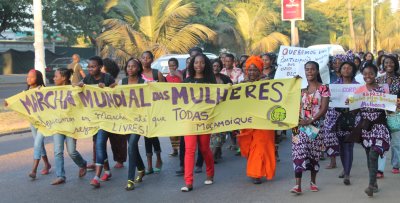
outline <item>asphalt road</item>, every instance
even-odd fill
[[[78,178],[78,169],[66,154],[65,165],[67,180],[66,184],[55,186],[49,185],[55,177],[54,170],[47,176],[39,175],[35,181],[31,181],[27,176],[32,163],[32,139],[30,133],[26,133],[0,137],[0,202],[4,203],[13,202],[208,202],[296,202],[349,202],[353,203],[362,202],[380,202],[391,203],[398,202],[400,197],[399,193],[400,175],[395,175],[390,172],[389,156],[385,173],[385,178],[378,181],[379,186],[381,191],[372,198],[368,198],[363,191],[368,183],[368,177],[365,154],[361,146],[356,146],[351,180],[353,185],[346,186],[337,177],[341,170],[340,168],[328,170],[321,169],[317,181],[321,191],[315,193],[308,190],[309,173],[305,173],[303,177],[303,194],[299,196],[294,195],[288,192],[294,184],[294,178],[291,159],[289,139],[283,141],[280,149],[281,159],[277,166],[276,177],[271,181],[265,181],[260,185],[254,185],[246,175],[246,160],[241,157],[234,156],[232,152],[225,149],[223,153],[224,161],[216,165],[215,184],[208,186],[202,184],[205,179],[205,172],[195,175],[194,191],[187,193],[180,192],[180,187],[184,185],[183,177],[174,176],[174,171],[178,168],[179,162],[178,158],[167,157],[171,148],[169,138],[161,138],[161,142],[163,151],[162,156],[164,164],[160,174],[145,176],[143,182],[133,191],[124,191],[128,168],[118,169],[112,169],[113,178],[107,182],[102,182],[101,189],[93,189],[89,184],[94,172],[89,172],[83,179]],[[87,160],[91,158],[91,139],[78,140],[78,149]],[[54,166],[52,137],[46,139],[46,146],[51,162]],[[143,139],[140,139],[140,149],[143,157],[144,151]],[[324,168],[329,161],[322,161],[320,167]],[[109,157],[113,156],[110,149],[108,150]],[[39,169],[43,168],[41,163]]]
[[[5,85],[0,85],[0,99],[4,99],[19,93],[24,90],[26,89],[26,84],[3,84]]]

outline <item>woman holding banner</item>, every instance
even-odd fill
[[[386,74],[381,76],[377,78],[377,83],[382,85],[387,84],[389,89],[390,94],[397,95],[399,96],[400,92],[400,77],[398,73],[399,67],[399,62],[394,56],[390,55],[381,55],[385,57],[382,64],[383,65],[383,69]],[[392,171],[394,174],[398,174],[400,165],[398,158],[400,154],[400,133],[392,131],[392,164],[393,168]],[[384,178],[384,171],[386,163],[386,156],[378,159],[378,165],[377,178]]]
[[[162,167],[161,150],[161,146],[158,137],[148,138],[146,137],[144,138],[145,142],[145,146],[148,165],[148,170],[147,168],[146,174],[149,174],[158,173],[161,171]],[[161,72],[156,69],[152,69],[151,67],[151,63],[152,63],[154,59],[154,54],[150,51],[146,51],[142,53],[140,61],[141,61],[143,67],[142,78],[147,82],[166,82],[164,77]],[[156,163],[156,165],[153,170],[152,156],[153,158],[153,147],[157,158]]]
[[[324,121],[324,127],[323,131],[324,135],[324,143],[327,155],[331,158],[331,163],[326,167],[327,169],[336,168],[336,156],[340,155],[341,160],[343,168],[343,172],[339,176],[339,178],[344,178],[344,184],[349,186],[350,182],[349,178],[353,160],[353,153],[354,143],[348,143],[344,142],[345,137],[351,133],[351,130],[354,124],[355,115],[346,108],[329,108]],[[359,84],[355,80],[355,76],[358,70],[355,64],[351,62],[347,61],[340,65],[339,72],[341,77],[335,82],[332,84]]]
[[[65,183],[66,177],[65,178],[64,161],[64,142],[65,142],[67,149],[69,155],[76,165],[80,168],[79,173],[79,177],[85,176],[87,171],[87,165],[86,167],[87,162],[83,159],[81,155],[76,149],[76,139],[67,136],[62,134],[53,134],[54,146],[54,153],[56,168],[56,172],[57,178],[50,184],[57,185]],[[71,85],[71,81],[70,78],[73,73],[73,69],[61,68],[55,72],[54,79],[54,83],[56,86]]]
[[[296,185],[291,190],[292,193],[298,194],[302,193],[301,185],[302,173],[307,170],[311,171],[310,191],[317,192],[319,190],[316,184],[316,176],[320,167],[318,163],[323,151],[323,138],[320,134],[319,130],[322,123],[321,119],[324,117],[328,109],[330,93],[328,86],[322,84],[322,80],[319,71],[319,63],[312,61],[310,61],[305,64],[305,73],[308,84],[307,88],[302,90],[302,92],[299,126],[293,129],[292,144],[292,156],[296,181]]]
[[[198,144],[206,164],[206,171],[207,177],[204,183],[205,185],[209,185],[213,184],[214,180],[214,164],[213,155],[210,148],[210,134],[204,134],[202,135],[187,135],[184,137],[185,143],[184,171],[185,186],[181,188],[181,192],[188,192],[193,190],[193,173],[195,162],[195,153],[197,144]],[[188,68],[189,77],[184,80],[184,83],[199,83],[216,84],[216,80],[213,72],[212,65],[210,61],[206,55],[200,53],[195,56],[191,61]]]
[[[135,183],[139,183],[142,182],[142,179],[145,174],[145,167],[139,151],[138,143],[140,138],[140,134],[132,134],[128,136],[128,153],[129,157],[128,162],[129,160],[128,167],[128,180],[125,189],[129,191],[130,190],[134,190],[135,186]],[[127,77],[119,81],[119,85],[142,84],[146,81],[141,77],[143,70],[141,62],[137,59],[131,58],[127,62],[125,69],[126,75]],[[136,167],[138,170],[138,175],[135,179],[135,173]]]
[[[252,178],[254,184],[261,184],[262,182],[261,178],[265,177],[270,181],[275,175],[276,164],[275,155],[275,131],[273,130],[245,129],[240,131],[240,134],[237,136],[242,156],[247,158],[247,176]],[[263,60],[258,56],[252,56],[247,59],[246,64],[245,73],[249,82],[254,82],[260,80],[262,75],[263,67]]]
[[[46,175],[49,174],[49,173],[51,166],[48,160],[44,143],[44,136],[38,131],[39,130],[32,125],[31,124],[31,129],[34,140],[34,160],[31,173],[29,173],[29,177],[33,179],[32,180],[36,179],[36,175],[38,166],[41,158],[43,159],[45,165],[41,172],[42,175]],[[28,73],[27,80],[26,78],[27,85],[27,89],[25,90],[34,89],[38,89],[45,86],[42,74],[40,71],[32,69]],[[7,106],[7,103],[5,103],[5,106]]]
[[[372,198],[374,192],[378,192],[378,188],[376,175],[378,168],[378,158],[383,156],[385,152],[389,150],[390,144],[390,134],[387,125],[386,115],[384,110],[367,107],[362,107],[359,111],[356,118],[355,128],[353,131],[352,136],[361,135],[361,144],[365,149],[367,157],[367,163],[369,171],[369,186],[365,189],[365,193]],[[366,84],[355,91],[355,94],[366,92],[371,93],[388,93],[387,90],[376,82],[376,77],[378,73],[378,68],[372,64],[367,64],[362,71]]]

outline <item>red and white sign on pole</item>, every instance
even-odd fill
[[[304,0],[282,0],[281,3],[281,9],[282,17],[282,21],[305,20],[304,19]]]

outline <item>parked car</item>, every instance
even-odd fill
[[[165,76],[169,73],[168,62],[169,59],[172,58],[176,58],[178,61],[179,65],[178,70],[184,70],[186,67],[186,60],[189,56],[189,54],[169,54],[161,57],[154,61],[151,66],[153,69],[157,69],[158,70]],[[210,60],[214,59],[218,57],[214,54],[210,53],[204,53]]]
[[[60,68],[67,68],[69,64],[73,63],[72,62],[72,58],[70,57],[64,57],[62,58],[58,58],[54,59],[51,63],[47,65],[46,72],[46,78],[48,79],[49,83],[53,84],[54,83],[53,79],[54,77],[55,71]],[[88,67],[88,63],[86,59],[81,59],[80,62],[80,66],[81,64],[83,71],[86,73],[84,74],[88,74],[88,70],[87,65]]]
[[[346,53],[344,49],[341,45],[333,44],[317,44],[319,45],[314,45],[307,47],[310,48],[319,49],[324,48],[328,48],[329,50],[330,57],[331,56],[336,56],[338,54],[344,54]]]

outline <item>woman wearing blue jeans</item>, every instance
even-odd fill
[[[79,173],[79,177],[82,177],[86,175],[87,168],[86,167],[87,162],[83,159],[79,152],[76,149],[76,139],[60,134],[53,135],[54,145],[54,152],[56,168],[56,172],[57,178],[52,183],[52,185],[58,185],[64,183],[66,179],[65,175],[64,164],[64,141],[67,147],[67,151],[69,155],[76,165],[80,168]],[[54,80],[55,86],[70,85],[71,83],[70,78],[72,74],[72,70],[65,68],[60,68],[55,73]]]
[[[51,166],[48,160],[44,144],[44,137],[32,124],[31,126],[31,130],[34,140],[34,159],[33,163],[32,170],[29,174],[29,177],[33,179],[32,180],[36,179],[36,175],[38,166],[41,158],[43,159],[45,165],[42,171],[41,172],[42,175],[46,175],[49,174],[49,169],[50,171]],[[43,77],[40,71],[32,69],[28,73],[26,81],[27,83],[27,89],[25,90],[35,89],[35,88],[39,89],[40,87],[45,86],[44,83]],[[7,102],[5,102],[5,106],[8,106]]]
[[[140,139],[140,135],[136,134],[131,134],[128,138],[128,153],[129,157],[128,160],[129,164],[128,171],[128,179],[127,184],[125,188],[127,191],[134,190],[136,184],[142,182],[142,179],[145,175],[145,167],[139,151],[138,143]],[[146,82],[141,77],[143,70],[142,64],[138,59],[130,58],[127,62],[126,66],[124,68],[127,77],[121,80],[118,85],[144,84],[142,83]],[[135,173],[137,167],[138,175],[135,179]]]

